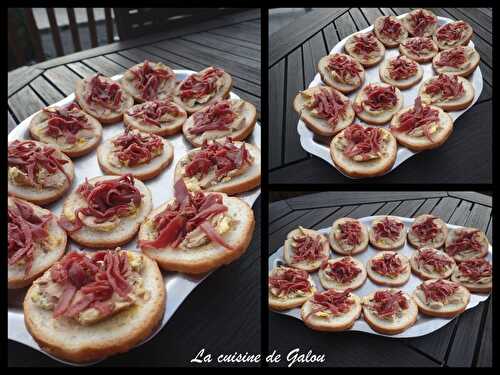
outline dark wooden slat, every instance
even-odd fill
[[[54,10],[54,8],[46,8],[46,12],[48,17],[49,22],[53,40],[57,55],[57,56],[61,56],[65,54],[64,53],[58,26]]]
[[[492,205],[492,197],[487,195],[475,192],[467,192],[461,191],[455,192],[451,191],[453,192],[448,192],[448,195],[462,199],[464,199],[472,202],[477,203],[491,207]]]
[[[423,204],[425,200],[406,200],[401,203],[395,210],[392,214],[392,215],[404,217],[413,217],[417,209]]]
[[[92,47],[97,47],[98,43],[97,38],[97,32],[93,8],[86,8],[88,24],[90,34],[91,44]]]
[[[490,207],[479,204],[474,204],[471,211],[467,221],[467,226],[474,227],[472,228],[477,228],[483,231],[486,231],[489,223],[492,210],[492,208]]]
[[[22,89],[8,99],[8,103],[9,107],[14,114],[18,120],[19,123],[34,113],[45,107],[45,105],[43,102],[29,86]]]
[[[473,28],[475,34],[479,36],[490,45],[492,44],[492,34],[484,28],[482,27],[481,23],[479,23],[471,17],[469,12],[463,13],[457,8],[444,8],[444,12],[448,13],[447,17],[455,19],[463,20],[469,22]],[[489,23],[491,26],[491,19]]]
[[[302,16],[298,21],[293,22],[289,25],[282,28],[269,37],[269,66],[271,66],[288,54],[294,50],[306,40],[320,30],[329,23],[347,10],[347,8],[337,8],[335,9],[322,9],[310,12],[309,14]]]
[[[46,105],[50,105],[55,103],[59,101],[65,97],[41,75],[31,82],[30,85],[35,92],[42,98]]]
[[[385,15],[387,16],[390,15],[396,15],[396,13],[390,8],[380,8],[381,12]]]
[[[422,214],[425,214],[431,212],[432,210],[436,205],[439,201],[439,198],[434,198],[430,199],[427,199],[424,203],[424,204],[420,206],[413,216],[416,217]]]
[[[120,65],[102,56],[98,56],[89,59],[83,60],[83,62],[98,72],[99,72],[106,76],[113,76],[117,74],[121,74],[125,72],[125,69]]]
[[[493,225],[493,221],[491,218],[490,223],[487,230],[486,235],[491,245],[492,241],[492,237]]]
[[[49,81],[50,81],[60,90],[66,95],[68,95],[74,92],[76,81],[80,79],[80,77],[65,66],[61,66],[47,70],[44,74]]]
[[[286,93],[284,135],[285,139],[284,148],[284,162],[288,163],[302,159],[307,157],[307,154],[300,145],[298,133],[296,129],[298,121],[298,115],[293,109],[292,105],[294,98],[299,91],[304,89],[302,58],[301,53],[301,48],[299,47],[287,56],[287,71],[286,80],[287,84]]]
[[[269,222],[271,223],[275,221],[283,216],[288,214],[289,213],[293,211],[291,209],[288,205],[285,200],[279,200],[281,201],[274,202],[269,204]]]
[[[492,367],[492,356],[493,358],[492,347],[493,336],[492,334],[493,330],[492,323],[493,318],[492,305],[491,298],[488,303],[488,308],[484,326],[482,332],[482,337],[481,341],[476,365],[479,367]]]
[[[379,17],[384,15],[383,14],[378,8],[361,8],[361,11],[364,15],[370,24],[374,24],[375,20]]]
[[[398,15],[399,15],[410,12],[412,10],[409,8],[392,8],[393,11]]]
[[[483,89],[480,96],[479,97],[477,102],[476,105],[488,100],[491,100],[492,98],[492,94],[493,90],[491,86],[485,80],[483,87]]]
[[[14,129],[17,124],[13,117],[12,116],[10,112],[8,112],[8,118],[7,125],[9,134],[13,129]]]
[[[332,214],[313,226],[313,229],[321,229],[323,228],[332,226],[333,222],[338,219],[342,217],[349,217],[351,212],[355,210],[358,206],[343,206]]]
[[[364,204],[356,208],[351,212],[349,213],[350,217],[358,219],[363,217],[370,216],[374,215],[384,204],[385,203],[371,203],[367,204]]]
[[[460,204],[455,211],[451,217],[448,221],[448,223],[456,225],[465,225],[466,221],[470,214],[470,210],[472,206],[473,205],[469,202],[465,201],[461,201]]]
[[[376,214],[379,215],[387,215],[392,214],[393,211],[398,207],[401,202],[399,201],[395,201],[391,202],[388,202],[383,205],[377,212]]]
[[[83,78],[89,77],[90,76],[96,73],[96,71],[83,64],[82,62],[74,62],[76,63],[71,63],[66,65],[67,67]]]
[[[72,37],[74,49],[75,52],[81,51],[81,44],[75,15],[74,8],[67,8],[67,12],[69,23],[69,25]]]
[[[477,8],[469,7],[467,8],[456,8],[462,15],[472,20],[490,33],[492,33],[493,29],[492,24],[492,17],[485,14]],[[451,9],[454,10],[456,9]]]
[[[198,34],[194,34],[188,35],[182,38],[187,41],[196,43],[200,45],[207,46],[215,50],[219,50],[221,51],[230,53],[237,56],[241,56],[247,58],[261,62],[260,61],[260,51],[242,46],[238,46],[234,44],[228,42],[222,38],[215,39],[210,35],[200,33]]]
[[[358,30],[364,29],[365,28],[369,26],[369,24],[364,17],[359,8],[352,8],[348,11],[353,19],[356,26]]]
[[[305,86],[308,86],[313,79],[317,71],[317,61],[328,53],[325,47],[322,32],[320,31],[302,45],[303,63]]]
[[[442,218],[445,222],[450,218],[460,202],[460,200],[458,199],[453,198],[449,197],[446,197],[442,199],[441,200],[432,211],[433,215]]]
[[[337,18],[334,22],[335,25],[339,35],[339,39],[341,39],[341,40],[357,31],[356,27],[349,13],[346,13],[341,16]]]
[[[13,51],[15,59],[17,66],[22,66],[25,62],[25,57],[22,49],[17,40],[17,32],[19,28],[18,22],[15,17],[11,17],[8,21],[8,42],[9,52]]]
[[[492,12],[491,8],[476,8],[480,11],[486,15],[491,18],[492,16]]]
[[[109,54],[105,55],[105,57],[121,65],[125,68],[130,68],[135,65],[136,65],[136,62],[116,53],[111,53],[113,54]]]
[[[269,168],[273,168],[282,164],[282,150],[284,110],[286,106],[284,102],[285,78],[285,58],[269,70],[269,81],[268,85],[269,101],[269,108],[273,110],[269,110],[269,139],[277,140],[274,142],[269,142],[268,146],[269,156]]]
[[[37,28],[35,20],[33,14],[32,8],[23,8],[24,14],[29,32],[29,36],[34,48],[35,56],[35,61],[40,62],[44,60],[44,54],[43,50],[39,31]]]
[[[8,96],[10,96],[20,89],[28,84],[36,77],[43,73],[42,70],[30,67],[23,66],[8,73],[8,91],[7,89]]]
[[[236,46],[239,46],[258,51],[261,51],[261,47],[260,44],[257,44],[250,42],[245,41],[240,39],[236,39],[230,35],[223,35],[215,34],[209,31],[204,31],[206,32],[201,32],[194,34],[189,34],[192,35],[202,35],[213,40],[218,40],[226,42]]]
[[[255,44],[259,44],[261,40],[260,33],[255,33],[250,32],[246,27],[242,27],[238,24],[234,24],[226,27],[213,29],[210,32],[222,36],[231,36],[238,39]]]
[[[112,43],[114,39],[113,30],[113,21],[111,12],[111,8],[104,8],[105,16],[106,27],[107,39],[108,43]]]
[[[339,41],[337,34],[337,33],[333,24],[334,23],[329,23],[331,24],[326,25],[324,29],[322,30],[324,35],[327,46],[327,52],[330,53],[330,52],[333,48]]]
[[[296,210],[298,211],[293,211],[290,213],[271,223],[270,222],[269,229],[269,233],[272,234],[278,231],[282,228],[284,227],[291,222],[292,222],[305,215],[308,212],[305,210]]]

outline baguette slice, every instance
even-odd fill
[[[437,249],[441,248],[444,244],[446,240],[448,233],[448,229],[446,225],[443,220],[433,215],[428,214],[424,214],[416,217],[410,228],[407,235],[409,244],[414,247],[418,249],[418,248],[430,246],[431,247]],[[431,218],[433,218],[432,223],[438,227],[438,233],[430,238],[431,239],[425,241],[419,239],[415,232],[414,228],[419,225]]]
[[[473,35],[473,29],[470,24],[464,21],[460,20],[461,21],[456,21],[445,24],[438,28],[433,36],[434,40],[440,49],[441,50],[446,50],[457,46],[464,45],[468,44]],[[455,27],[458,25],[463,25],[464,28],[460,34],[460,36],[458,39],[449,41],[444,39],[440,34],[451,27]]]
[[[211,109],[211,106],[207,106],[202,109],[196,114],[188,118],[183,125],[182,129],[185,139],[195,147],[201,147],[204,140],[211,140],[220,139],[226,137],[230,137],[235,141],[243,141],[251,134],[255,126],[257,113],[254,105],[246,101],[239,99],[229,99],[228,102],[230,103],[232,110],[238,114],[237,118],[229,125],[229,130],[209,130],[197,135],[191,133],[190,129],[194,127],[195,119],[203,113]],[[232,128],[232,126],[236,126],[236,128]]]
[[[437,28],[437,19],[436,15],[432,12],[428,10],[424,9],[415,9],[404,16],[401,21],[407,30],[409,34],[413,36],[426,37],[431,37],[435,32]],[[433,21],[429,23],[423,28],[418,28],[416,27],[420,22],[416,24],[413,19],[415,16],[417,19],[423,19],[427,17]]]
[[[414,251],[410,259],[410,263],[411,267],[413,273],[419,277],[424,280],[435,279],[446,279],[450,277],[454,272],[456,268],[456,264],[454,260],[444,252],[431,247],[423,247]],[[434,266],[430,266],[431,269],[427,269],[420,265],[418,261],[421,252],[431,252],[435,254],[441,258],[450,261],[449,266],[445,266],[444,272],[438,272]]]
[[[479,230],[475,228],[468,228],[465,227],[453,229],[448,232],[448,236],[445,243],[445,252],[449,255],[453,257],[456,262],[460,262],[471,259],[482,258],[486,256],[488,252],[489,242],[484,232]],[[459,251],[454,254],[451,253],[450,247],[456,240],[458,235],[463,232],[468,233],[474,232],[478,230],[478,235],[475,236],[477,240],[481,245],[480,251],[469,252],[467,248],[465,251]]]
[[[407,89],[417,84],[421,80],[423,75],[423,71],[420,65],[404,55],[400,55],[386,60],[380,65],[379,72],[380,80],[401,90]],[[399,59],[402,60],[408,64],[414,65],[416,68],[416,72],[412,75],[407,78],[397,80],[392,78],[390,74],[391,70],[391,64]]]
[[[334,289],[338,291],[344,291],[348,289],[353,290],[359,289],[365,283],[367,276],[367,272],[362,262],[352,257],[348,256],[328,260],[327,262],[330,266],[342,260],[347,259],[354,263],[355,267],[362,271],[350,281],[343,283],[339,282],[327,274],[327,267],[322,267],[326,264],[323,264],[319,271],[318,275],[320,280],[321,285],[326,289]]]
[[[330,137],[340,132],[353,122],[355,114],[349,99],[341,93],[330,87],[326,86],[316,86],[303,91],[300,91],[295,98],[293,105],[295,110],[310,130],[319,136]],[[334,96],[345,104],[345,109],[342,115],[339,114],[338,119],[335,124],[330,124],[328,119],[318,117],[313,114],[312,110],[308,108],[309,103],[314,100],[314,95],[322,92],[322,90]]]
[[[366,268],[367,275],[374,284],[392,287],[396,287],[404,285],[409,280],[411,273],[411,269],[408,258],[401,254],[396,253],[392,251],[383,251],[378,253],[368,260]],[[377,273],[373,268],[373,260],[383,258],[386,254],[391,255],[396,254],[396,257],[400,260],[402,265],[404,268],[403,272],[394,278]]]
[[[149,188],[142,182],[138,179],[134,179],[134,185],[140,192],[142,196],[140,206],[135,214],[119,218],[119,222],[118,226],[109,231],[93,229],[85,225],[80,229],[69,233],[69,237],[74,241],[82,246],[92,248],[113,248],[130,242],[134,237],[139,229],[140,225],[151,211],[152,207],[152,197]],[[64,200],[62,215],[69,219],[78,207],[86,207],[87,204],[81,195],[75,190]],[[119,177],[113,176],[99,176],[88,180],[93,186],[96,182],[116,179]]]
[[[441,75],[436,77],[432,77],[423,82],[419,89],[419,94],[422,99],[422,103],[442,108],[445,111],[458,111],[467,108],[473,101],[475,94],[474,86],[465,78],[448,74],[443,74],[445,80],[450,79],[452,80],[457,79],[462,86],[464,91],[463,95],[457,97],[443,98],[441,92],[432,96],[426,92],[427,87],[432,83],[437,81],[438,79],[442,79]]]
[[[335,252],[341,255],[355,255],[361,253],[367,249],[369,240],[368,235],[368,231],[365,225],[364,225],[358,220],[346,217],[337,219],[332,225],[329,235],[329,241],[332,248]],[[335,232],[340,229],[340,225],[351,221],[357,222],[361,227],[361,235],[359,244],[355,246],[351,246],[352,248],[348,250],[344,249],[339,242],[335,237]]]
[[[97,104],[89,104],[86,99],[89,83],[96,76],[94,75],[77,81],[75,91],[75,99],[82,109],[84,111],[98,120],[102,124],[113,124],[122,120],[125,112],[134,105],[134,100],[132,96],[123,90],[120,84],[107,77],[100,76],[99,79],[106,82],[116,84],[120,86],[121,96],[120,106],[116,109],[109,109]]]
[[[386,48],[392,48],[396,47],[403,41],[407,38],[408,32],[402,23],[399,19],[393,16],[381,16],[376,19],[374,23],[373,30],[377,38],[383,43]],[[385,20],[387,19],[392,22],[400,25],[400,30],[399,35],[394,36],[392,35],[388,35],[382,31],[385,22],[389,22]]]
[[[383,44],[378,40],[372,32],[368,32],[364,33],[357,33],[348,38],[344,46],[344,51],[356,60],[366,68],[373,66],[379,63],[384,58],[385,52],[385,48]],[[377,50],[372,51],[370,54],[366,55],[361,54],[355,51],[355,44],[358,37],[364,38],[368,37],[371,41],[373,37],[373,44]]]
[[[160,323],[164,313],[166,296],[165,283],[157,264],[150,258],[143,256],[143,269],[142,274],[144,289],[149,292],[150,297],[143,303],[137,304],[134,308],[127,309],[99,322],[87,326],[62,318],[54,319],[51,310],[42,309],[31,300],[35,290],[34,285],[28,290],[23,304],[25,324],[30,333],[43,350],[56,357],[64,360],[79,363],[86,363],[99,360],[115,354],[126,352],[140,343],[153,333]]]
[[[365,71],[362,65],[357,60],[346,54],[340,53],[335,53],[323,57],[319,60],[317,68],[323,82],[327,85],[345,94],[351,93],[357,89],[363,84],[365,77]],[[348,64],[352,64],[357,71],[357,75],[352,76],[349,74],[345,77],[350,81],[348,82],[344,81],[339,73],[329,67],[329,62],[334,59],[345,60]]]
[[[311,329],[318,331],[334,332],[347,330],[352,327],[361,314],[361,300],[357,295],[350,293],[348,298],[353,302],[348,312],[337,316],[320,317],[311,313],[313,306],[310,300],[303,304],[301,310],[301,318],[306,326]]]
[[[413,326],[417,319],[418,313],[418,308],[413,298],[407,294],[403,292],[403,295],[407,301],[408,305],[408,309],[402,310],[402,314],[401,317],[397,317],[393,320],[383,319],[377,316],[375,312],[369,307],[369,301],[375,296],[376,291],[364,297],[362,302],[363,308],[363,317],[373,330],[380,333],[390,335],[401,333]],[[381,291],[397,292],[397,289],[382,289]]]
[[[227,181],[222,180],[205,188],[201,188],[199,184],[200,180],[196,179],[196,177],[187,177],[185,174],[185,166],[189,157],[201,151],[201,147],[190,151],[177,162],[174,174],[174,181],[178,181],[182,177],[189,191],[195,191],[200,190],[207,191],[220,192],[232,195],[252,190],[260,185],[261,177],[261,156],[260,149],[256,146],[249,143],[239,142],[234,142],[235,145],[239,147],[244,143],[245,147],[252,158],[252,164],[242,173],[232,177]]]
[[[399,50],[401,54],[419,63],[425,63],[429,62],[438,54],[439,50],[438,46],[432,39],[424,37],[415,37],[407,39],[399,45]],[[414,44],[419,49],[414,51],[409,46]],[[425,50],[421,47],[426,44],[428,44],[430,48]]]
[[[221,245],[210,242],[204,245],[193,248],[173,248],[169,246],[161,248],[146,248],[142,247],[141,251],[157,261],[160,267],[165,270],[181,272],[191,274],[199,274],[207,272],[234,261],[244,254],[248,247],[251,241],[255,226],[255,221],[254,214],[250,206],[241,199],[220,193],[223,198],[223,204],[228,207],[227,214],[231,216],[234,224],[222,236],[225,242],[234,248],[234,250],[227,249]],[[156,237],[152,236],[153,229],[149,223],[155,216],[163,211],[171,201],[169,201],[152,211],[151,213],[141,225],[138,236],[138,240],[147,240]]]
[[[329,258],[330,250],[329,242],[324,235],[319,232],[299,226],[300,227],[289,232],[283,246],[283,259],[287,265],[309,272],[313,272],[319,269],[321,263]],[[322,245],[320,255],[317,259],[311,260],[301,260],[297,261],[293,259],[294,257],[295,251],[292,245],[294,236],[301,236],[303,235],[315,238],[320,238],[320,242]]]
[[[52,155],[59,159],[65,160],[68,162],[64,164],[63,163],[62,168],[67,177],[59,171],[57,173],[64,181],[61,185],[57,187],[43,188],[40,190],[35,187],[16,184],[11,180],[11,172],[9,168],[8,189],[8,194],[17,197],[38,205],[46,205],[57,200],[63,196],[71,186],[74,178],[74,165],[71,159],[66,155],[55,145],[48,145],[44,143],[36,141],[29,141],[34,143],[38,146],[51,148],[56,150]]]
[[[467,288],[470,292],[475,293],[489,293],[492,288],[492,267],[491,263],[487,259],[482,258],[465,261],[460,263],[458,267],[456,267],[454,272],[451,277],[451,281],[456,282]],[[489,271],[482,272],[479,279],[472,279],[463,272],[466,266],[467,268],[471,267],[477,270],[481,268],[487,268]],[[488,276],[482,276],[486,274]]]
[[[353,108],[360,107],[360,111],[356,110],[357,117],[369,124],[378,125],[382,125],[390,121],[397,112],[402,108],[404,101],[401,91],[395,86],[395,93],[397,100],[394,106],[388,109],[384,109],[377,111],[367,110],[362,104],[367,98],[367,93],[370,88],[384,88],[391,87],[391,85],[384,83],[372,83],[367,85],[358,93],[353,102]]]
[[[149,136],[159,137],[163,145],[163,152],[159,155],[152,158],[149,162],[130,167],[125,166],[119,167],[113,164],[110,159],[113,159],[119,161],[114,155],[114,146],[112,142],[122,134],[116,136],[107,140],[97,148],[97,158],[99,166],[104,173],[108,175],[122,175],[131,174],[136,178],[144,182],[157,176],[167,168],[171,163],[173,159],[174,153],[172,144],[167,140],[152,134]],[[143,136],[148,136],[148,134],[135,131]]]
[[[68,156],[71,158],[75,158],[87,154],[95,149],[99,144],[102,138],[102,127],[98,120],[80,110],[76,112],[86,118],[87,124],[90,128],[88,129],[80,129],[75,135],[77,138],[76,142],[72,143],[67,142],[64,136],[56,137],[46,134],[46,132],[48,125],[48,114],[44,111],[53,109],[49,107],[37,113],[32,119],[29,125],[30,138],[45,143],[57,146]]]
[[[406,239],[406,230],[402,221],[398,218],[394,216],[381,216],[375,218],[372,222],[369,232],[369,236],[370,244],[374,247],[379,250],[386,250],[390,251],[392,250],[396,250],[404,246]],[[381,221],[387,217],[390,221],[394,221],[398,223],[403,224],[403,228],[402,228],[398,237],[393,241],[387,238],[380,238],[378,241],[375,239],[374,226]]]
[[[462,296],[462,301],[455,303],[449,303],[445,305],[433,308],[425,302],[425,299],[419,285],[415,290],[413,294],[413,298],[418,306],[420,313],[430,316],[445,318],[452,318],[462,313],[466,308],[470,300],[470,292],[463,286],[457,283],[447,280],[442,279],[438,280],[428,280],[423,282],[423,284],[428,284],[436,282],[441,282],[458,286],[456,293],[460,293]]]
[[[309,292],[302,295],[296,293],[296,295],[292,297],[287,296],[281,297],[277,296],[271,292],[271,286],[269,285],[268,303],[270,308],[277,311],[289,310],[290,309],[302,306],[309,298],[311,298],[316,291],[316,289],[314,281],[310,275],[308,275],[308,280],[311,288]],[[280,267],[276,267],[269,273],[269,277],[270,276],[274,275],[282,270],[296,270],[293,268],[282,266]]]
[[[432,60],[432,65],[434,70],[437,74],[446,73],[467,77],[472,74],[479,64],[480,62],[480,55],[474,48],[466,46],[460,46],[450,49],[439,52]],[[464,51],[466,58],[465,62],[459,66],[455,67],[448,65],[438,65],[438,63],[441,59],[444,54],[454,53],[461,50]]]
[[[30,271],[26,273],[24,264],[16,263],[12,265],[8,264],[8,289],[15,289],[24,287],[29,285],[44,272],[62,257],[65,251],[67,240],[66,232],[58,225],[57,218],[54,214],[46,226],[48,234],[47,241],[38,241],[34,237],[34,243],[41,246],[35,245],[32,265]],[[41,217],[51,213],[49,210],[42,208],[27,201],[11,197],[8,197],[8,207],[15,207],[16,200],[32,207],[36,216]]]

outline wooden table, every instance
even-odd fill
[[[327,360],[323,365],[332,366],[492,366],[492,304],[490,299],[467,311],[440,329],[428,335],[417,338],[405,339],[395,339],[358,332],[320,333],[310,330],[300,320],[269,312],[269,352],[275,350],[284,355],[298,346],[304,352],[310,349],[316,354],[326,353]],[[269,255],[281,246],[288,232],[300,225],[309,228],[318,229],[328,227],[338,218],[347,216],[357,218],[380,214],[390,214],[405,217],[412,217],[426,213],[437,215],[450,224],[476,227],[486,232],[490,242],[492,237],[492,198],[486,195],[470,192],[323,192],[276,201],[270,204],[269,217]]]
[[[234,77],[233,91],[260,108],[260,10],[254,10],[216,19],[186,28],[148,36],[137,40],[116,43],[52,60],[27,68],[23,68],[9,75],[9,131],[19,122],[38,110],[63,98],[73,92],[76,80],[98,71],[106,75],[114,75],[145,59],[164,61],[174,69],[186,69],[199,70],[211,64],[221,66]],[[256,228],[251,245],[243,257],[229,266],[217,270],[192,292],[157,336],[146,344],[125,354],[115,356],[99,364],[106,366],[190,366],[190,361],[203,348],[212,354],[239,352],[259,353],[261,348],[260,321],[260,284],[261,202],[260,197],[254,204]],[[34,350],[23,345],[9,340],[8,345],[9,366],[53,366],[59,363]]]
[[[483,90],[476,104],[457,120],[451,138],[440,148],[415,155],[393,171],[382,177],[360,180],[352,180],[344,176],[323,160],[309,154],[301,147],[297,130],[298,116],[292,108],[293,99],[299,90],[307,88],[317,72],[316,67],[320,58],[328,53],[343,38],[372,24],[376,18],[382,15],[398,15],[408,12],[411,8],[343,8],[329,9],[325,8],[308,13],[270,36],[269,47],[269,122],[270,134],[269,153],[270,183],[378,183],[490,183],[492,179],[492,10],[488,8],[468,8],[458,9],[430,8],[436,15],[469,22],[474,29],[473,43],[481,56],[480,68],[484,79]]]

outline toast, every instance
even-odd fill
[[[448,229],[443,220],[433,215],[427,214],[416,216],[408,232],[407,238],[410,245],[418,249],[422,247],[427,246],[437,249],[441,248],[445,243],[448,233]]]
[[[422,79],[423,71],[420,65],[407,57],[403,55],[401,55],[386,60],[380,65],[379,74],[381,81],[398,88],[398,89],[403,90],[407,89],[417,84]]]
[[[396,287],[404,285],[409,279],[411,274],[411,270],[409,262],[406,256],[392,251],[383,251],[378,253],[368,260],[366,268],[367,275],[374,284],[392,287]],[[379,272],[384,269],[384,274]],[[379,267],[375,266],[376,261]]]
[[[268,286],[269,290],[268,299],[269,307],[274,310],[279,311],[287,310],[302,306],[308,299],[312,297],[316,290],[314,282],[311,276],[305,271],[300,270],[290,267],[280,266],[274,268],[269,274],[269,282]],[[281,290],[276,286],[282,286],[283,289],[289,289],[289,291]]]
[[[449,255],[453,257],[456,262],[461,262],[467,260],[479,258],[483,258],[488,254],[489,242],[484,232],[479,230],[480,229],[463,227],[450,230],[445,243],[445,252]]]
[[[424,37],[415,37],[407,39],[399,45],[399,50],[401,54],[419,63],[425,63],[429,62],[438,54],[439,50],[438,46],[432,39]]]
[[[487,260],[483,258],[479,258],[477,259],[473,259],[461,262],[455,270],[451,277],[451,281],[456,282],[467,288],[470,292],[477,293],[489,293],[492,288],[492,264]]]
[[[456,21],[445,24],[438,28],[433,36],[433,38],[440,50],[446,50],[457,46],[464,45],[468,44],[473,35],[473,30],[470,24],[464,21],[460,20],[461,21]]]
[[[480,55],[473,47],[463,46],[460,46],[439,52],[432,60],[432,65],[436,74],[447,73],[464,77],[471,75],[480,63]]]
[[[313,272],[319,269],[323,261],[328,260],[330,253],[330,248],[329,243],[325,236],[317,231],[300,227],[289,232],[283,246],[283,259],[287,265],[309,272]],[[314,247],[317,251],[308,254],[308,250]],[[306,257],[302,256],[307,253]]]
[[[318,275],[322,286],[326,289],[335,289],[336,291],[355,290],[363,286],[366,280],[367,272],[363,264],[358,260],[349,256],[339,258],[331,259],[324,262],[321,266]]]
[[[345,94],[351,93],[357,89],[363,84],[365,77],[365,71],[362,65],[356,60],[347,54],[339,53],[335,53],[323,57],[319,60],[317,68],[323,82],[327,85]]]
[[[353,107],[356,113],[357,117],[369,124],[378,125],[382,125],[390,121],[394,115],[396,113],[402,108],[404,101],[403,96],[398,88],[385,83],[370,83],[361,89],[353,101]]]
[[[423,82],[419,89],[419,94],[424,104],[432,105],[439,107],[445,111],[457,111],[467,108],[472,102],[475,95],[475,91],[473,86],[467,79],[460,76],[448,74],[445,73],[438,76],[432,77]],[[457,92],[458,96],[453,96],[453,92]]]
[[[399,19],[393,16],[381,16],[376,18],[373,26],[373,30],[375,34],[379,41],[383,43],[385,47],[390,48],[396,47],[403,41],[407,38],[408,34],[407,30]]]
[[[436,280],[429,280],[425,281],[416,288],[413,294],[413,298],[418,306],[420,313],[430,316],[445,318],[452,318],[462,313],[466,308],[470,300],[470,292],[463,286],[457,283],[447,280],[440,279]],[[433,286],[438,290],[435,295],[444,296],[444,300],[439,299],[435,300],[431,297],[427,298],[422,288],[429,288]],[[456,290],[450,295],[442,292],[449,289],[450,287]]]
[[[435,279],[447,279],[453,274],[456,268],[456,264],[454,260],[444,252],[431,247],[422,247],[414,251],[410,259],[410,263],[412,271],[415,275],[424,280]]]
[[[401,20],[402,23],[407,30],[409,35],[413,36],[424,37],[428,37],[432,36],[435,32],[437,28],[437,18],[434,13],[428,10],[424,9],[415,9],[404,16]]]
[[[369,230],[369,240],[371,245],[378,250],[396,250],[404,246],[406,239],[406,232],[404,224],[400,219],[394,216],[382,216],[374,218],[374,219]],[[379,233],[377,237],[376,233]]]
[[[368,229],[360,221],[350,218],[338,218],[332,225],[329,235],[329,242],[334,252],[341,255],[355,255],[367,250],[369,240],[368,237]]]
[[[384,58],[385,52],[385,47],[375,36],[372,32],[368,32],[364,33],[357,33],[348,38],[344,46],[344,51],[366,68],[376,65]]]

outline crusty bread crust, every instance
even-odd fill
[[[408,49],[404,46],[404,42],[399,45],[399,50],[401,54],[419,63],[425,63],[429,62],[438,54],[439,50],[439,49],[436,43],[430,38],[425,38],[430,40],[432,40],[431,41],[433,45],[433,51],[430,52],[425,55],[417,55],[413,53]]]
[[[358,220],[350,218],[339,218],[333,223],[329,233],[329,240],[331,247],[335,253],[342,255],[355,255],[360,253],[364,251],[368,248],[369,239],[368,238],[368,231],[365,225]],[[350,252],[343,250],[340,246],[338,242],[334,237],[334,230],[338,225],[347,221],[351,221],[356,220],[361,226],[361,236],[362,236],[360,244]]]
[[[372,261],[382,257],[386,254],[390,254],[395,253],[392,251],[383,251],[376,254],[368,260],[366,267],[367,274],[371,281],[376,284],[379,285],[391,287],[396,287],[401,286],[407,283],[410,277],[411,273],[411,268],[407,257],[401,254],[397,254],[397,257],[401,260],[404,267],[406,267],[406,270],[395,278],[394,279],[379,274],[373,270],[373,265]]]
[[[58,358],[68,361],[79,363],[86,363],[99,360],[118,353],[126,352],[150,336],[159,325],[164,314],[166,294],[164,281],[161,273],[156,263],[144,255],[144,271],[143,276],[145,285],[151,291],[149,300],[133,308],[125,310],[109,318],[90,326],[85,326],[72,322],[60,322],[52,317],[52,311],[43,310],[33,303],[31,296],[34,291],[33,286],[29,289],[23,302],[25,324],[29,332],[43,350]],[[70,334],[72,339],[67,339]]]
[[[361,69],[359,83],[354,85],[351,85],[344,83],[339,82],[332,78],[328,71],[328,61],[332,55],[328,55],[321,58],[318,63],[317,68],[323,82],[327,85],[345,94],[351,93],[359,88],[363,83],[365,79],[365,71],[363,66],[357,60],[353,58],[349,55],[340,53],[337,53],[333,55],[341,55],[345,56],[351,60]]]
[[[459,286],[465,295],[465,301],[454,309],[450,310],[445,306],[440,309],[433,309],[427,306],[416,294],[416,289],[413,293],[413,298],[417,305],[420,313],[430,316],[436,317],[447,318],[451,318],[456,316],[464,312],[470,300],[470,292],[463,286],[461,285]],[[433,280],[429,280],[424,282],[425,283],[434,281]]]

